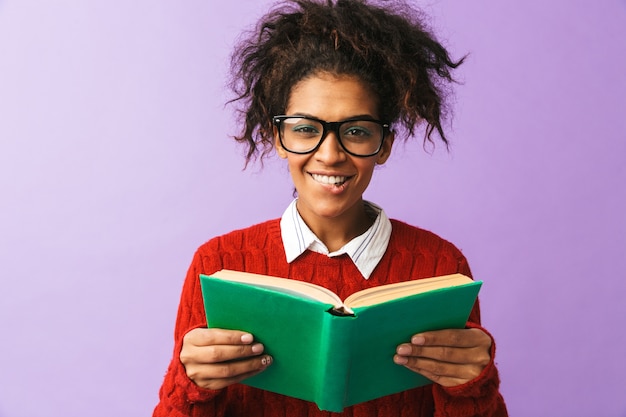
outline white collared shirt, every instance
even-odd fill
[[[280,224],[283,243],[288,264],[293,261],[308,249],[332,257],[347,254],[352,260],[365,279],[368,279],[383,256],[389,243],[392,228],[390,220],[381,208],[370,202],[364,201],[377,215],[373,224],[366,232],[354,238],[337,251],[330,252],[326,246],[308,227],[298,212],[295,199],[288,207],[282,216]]]

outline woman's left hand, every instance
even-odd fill
[[[490,352],[492,341],[489,335],[479,329],[474,328],[470,329],[454,329],[426,332],[414,335],[409,343],[399,345],[394,356],[394,362],[410,369],[445,387],[451,387],[463,384],[477,377],[490,362]]]

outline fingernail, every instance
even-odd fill
[[[408,363],[408,358],[401,356],[395,355],[394,357],[394,361],[395,363],[400,365],[404,365]]]
[[[270,356],[266,356],[261,359],[262,365],[267,366],[271,364],[272,362],[272,357]]]
[[[425,342],[425,338],[422,336],[416,335],[418,336],[414,336],[411,340],[411,343],[415,345],[423,345]]]
[[[411,353],[411,349],[410,347],[405,345],[402,345],[397,348],[397,353],[400,355],[407,355]]]
[[[254,339],[252,335],[248,333],[241,335],[241,339],[242,343],[251,343],[253,340]]]
[[[262,344],[258,343],[253,345],[251,349],[253,353],[259,353],[263,352],[264,348],[264,347]]]

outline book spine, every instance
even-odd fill
[[[344,408],[347,395],[348,378],[350,374],[351,358],[350,342],[352,324],[355,316],[337,316],[328,312],[325,316],[320,343],[318,366],[319,372],[316,385],[317,389],[316,402],[321,411],[341,412]]]

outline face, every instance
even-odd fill
[[[329,133],[318,149],[313,153],[302,155],[290,153],[282,148],[275,131],[277,154],[287,160],[291,176],[298,193],[298,212],[313,230],[324,222],[344,222],[348,225],[356,219],[362,219],[364,212],[362,201],[362,196],[369,184],[376,164],[383,164],[388,158],[393,142],[393,134],[388,134],[379,153],[370,157],[358,157],[352,156],[344,151],[333,132]],[[366,85],[356,78],[348,76],[339,76],[323,73],[306,78],[295,85],[291,92],[285,114],[310,116],[330,122],[339,121],[358,116],[364,116],[378,119],[378,103],[377,98]]]

